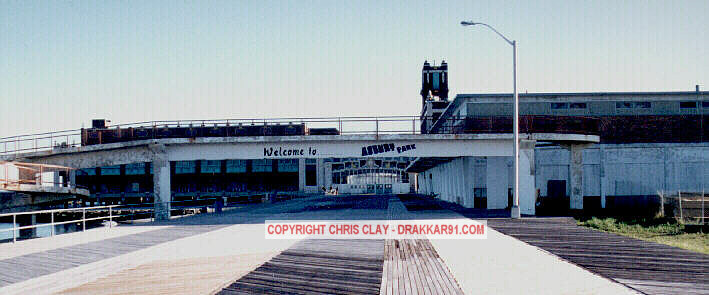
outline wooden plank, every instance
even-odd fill
[[[503,233],[540,248],[600,275],[613,279],[648,294],[698,294],[707,293],[703,286],[709,286],[709,255],[689,251],[673,247],[594,230],[574,225],[573,220],[556,218],[528,218],[520,220],[498,219],[487,220],[489,226]],[[648,283],[648,278],[652,278],[652,283]],[[638,284],[639,280],[646,283]]]

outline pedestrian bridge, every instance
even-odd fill
[[[47,138],[62,138],[61,134],[33,136],[36,148],[23,148],[19,142],[31,137],[14,138],[4,142],[5,147],[15,141],[17,149],[4,152],[0,159],[65,166],[78,169],[145,162],[153,163],[153,194],[158,218],[169,218],[171,194],[170,177],[170,162],[200,160],[251,159],[305,159],[403,157],[417,158],[416,166],[409,167],[409,172],[422,172],[421,168],[434,162],[425,159],[449,159],[465,157],[509,157],[513,155],[513,137],[511,133],[445,134],[421,134],[416,132],[416,120],[404,120],[412,129],[384,128],[386,122],[402,123],[393,119],[388,120],[375,118],[376,127],[372,132],[365,128],[353,128],[351,132],[345,132],[346,120],[334,120],[336,128],[319,128],[317,133],[286,135],[266,134],[263,128],[255,134],[246,133],[238,134],[231,130],[233,122],[227,122],[221,129],[216,122],[213,128],[200,131],[203,137],[173,138],[190,133],[193,127],[184,127],[186,123],[165,124],[167,130],[182,130],[162,136],[154,126],[150,139],[138,139],[142,133],[130,127],[130,136],[126,137],[120,126],[112,130],[111,137],[98,131],[98,141],[89,141],[90,133],[85,130],[75,131],[72,135],[80,134],[82,145],[55,144],[52,140],[49,148],[36,143]],[[568,133],[521,133],[520,171],[528,171],[521,174],[520,206],[524,214],[534,214],[534,195],[533,150],[536,143],[541,142],[569,145],[580,145],[599,142],[598,135]],[[220,133],[208,134],[209,130],[224,130]],[[284,126],[265,122],[262,126]],[[451,170],[451,176],[461,173]],[[372,122],[360,119],[354,122]]]

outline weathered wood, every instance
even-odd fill
[[[258,268],[237,280],[222,290],[217,294],[371,294],[379,294],[382,280],[384,240],[304,240],[278,255]]]
[[[385,253],[387,256],[386,260],[393,266],[392,271],[383,272],[384,277],[382,281],[383,286],[379,289],[386,291],[381,294],[463,294],[463,293],[457,282],[435,250],[427,239],[409,239],[405,240],[387,240],[385,244]]]

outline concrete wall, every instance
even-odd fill
[[[583,196],[622,196],[657,195],[658,191],[696,191],[709,190],[709,144],[701,144],[669,143],[667,144],[631,144],[617,145],[607,144],[590,146],[583,151],[583,167],[584,171]],[[535,149],[536,175],[536,187],[540,189],[540,196],[547,196],[547,180],[567,180],[567,196],[571,193],[569,189],[569,151],[560,147],[539,147]]]

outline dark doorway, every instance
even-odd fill
[[[547,197],[560,198],[562,198],[566,196],[566,181],[564,180],[548,180],[547,187]]]

